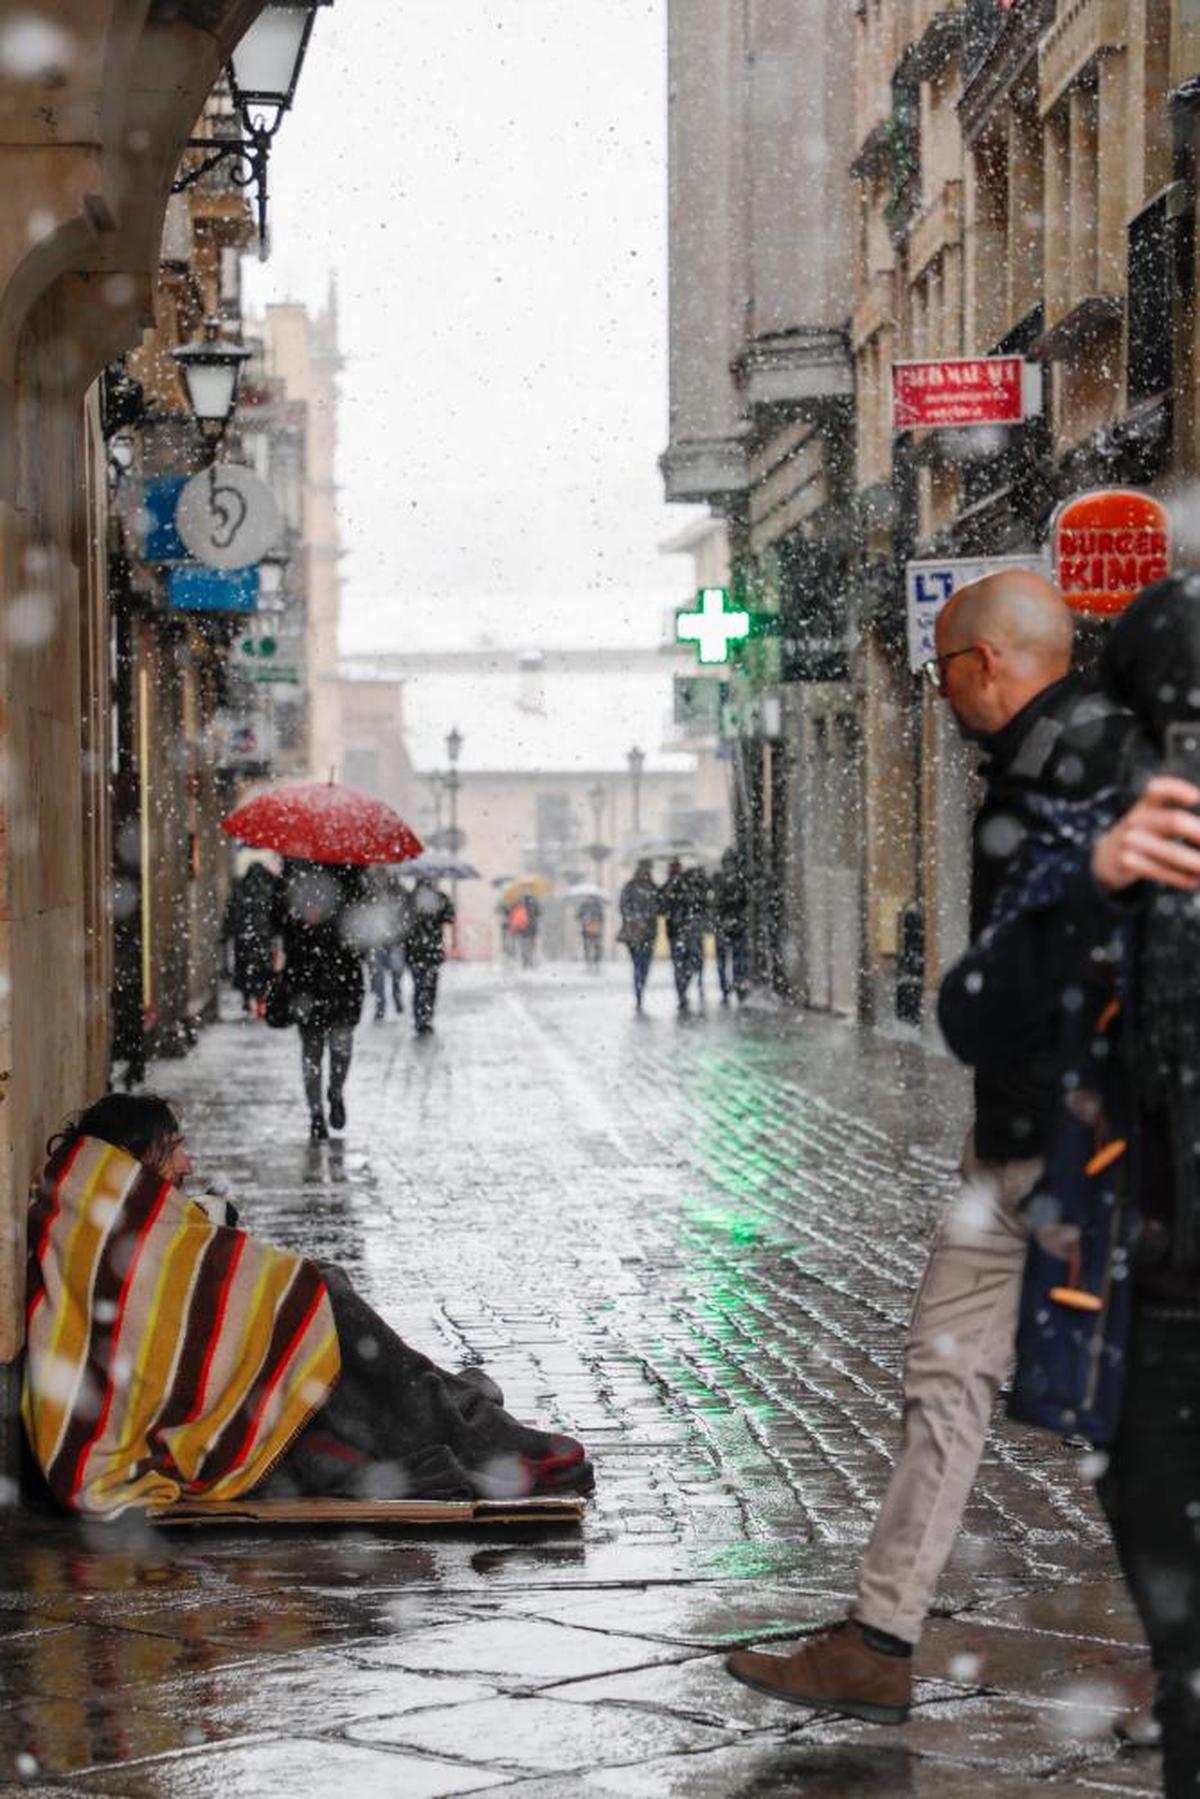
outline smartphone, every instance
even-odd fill
[[[1173,722],[1165,728],[1165,772],[1178,776],[1200,788],[1200,722]]]

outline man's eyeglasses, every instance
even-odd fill
[[[927,660],[921,665],[925,677],[934,691],[940,693],[944,691],[946,680],[946,666],[956,657],[971,653],[981,646],[972,644]]]

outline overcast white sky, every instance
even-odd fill
[[[249,300],[323,299],[331,270],[337,272],[345,359],[339,474],[346,548],[343,644],[346,649],[452,646],[489,634],[503,644],[656,641],[665,607],[689,595],[691,563],[656,550],[694,514],[664,505],[655,460],[666,443],[665,0],[338,0],[318,16],[294,114],[283,124],[271,162],[273,255],[264,268],[247,264]]]

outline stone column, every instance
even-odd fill
[[[1069,248],[1069,306],[1097,292],[1098,205],[1097,174],[1097,99],[1093,91],[1077,86],[1072,88],[1068,97],[1068,129],[1070,188],[1067,225]]]
[[[171,175],[225,54],[260,8],[262,0],[215,0],[203,9],[204,29],[183,21],[184,8],[149,10],[143,0],[61,0],[44,15],[54,24],[32,66],[0,75],[0,478],[0,992],[0,1493],[12,1497],[17,1444],[16,1403],[24,1319],[26,1198],[49,1134],[102,1085],[107,1042],[108,834],[102,794],[108,766],[107,613],[102,464],[94,422],[88,425],[89,390],[107,363],[136,340],[149,315]]]

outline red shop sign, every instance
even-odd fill
[[[1058,581],[1067,603],[1080,614],[1110,616],[1121,613],[1140,589],[1167,576],[1170,571],[1170,518],[1163,503],[1139,490],[1114,488],[1090,491],[1064,504],[1056,517],[1053,534],[1053,561]]]
[[[898,431],[930,427],[962,427],[1017,423],[1041,409],[1041,367],[1016,356],[899,362],[893,365],[893,426]]]

